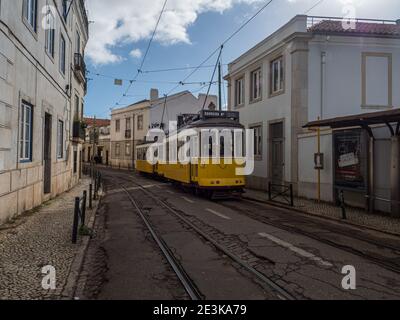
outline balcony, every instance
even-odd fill
[[[84,83],[85,86],[86,84],[86,65],[84,59],[84,57],[79,53],[75,53],[74,56],[74,73],[76,77],[80,83]]]
[[[83,122],[79,121],[74,121],[73,126],[73,140],[75,141],[79,140],[80,141],[85,141],[86,135],[85,125]]]
[[[132,137],[132,131],[130,130],[126,130],[125,133],[125,139],[131,139]]]

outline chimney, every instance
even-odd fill
[[[151,89],[150,94],[150,100],[153,101],[159,99],[159,93],[158,89],[153,89],[155,88]]]

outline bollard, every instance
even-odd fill
[[[347,220],[347,215],[346,211],[344,195],[344,191],[342,189],[340,192],[340,203],[342,211],[342,218],[343,220]]]
[[[272,201],[272,184],[270,181],[268,184],[268,189],[269,201]]]
[[[79,211],[80,199],[78,196],[76,199],[75,197],[75,201],[74,218],[73,222],[72,239],[72,243],[75,244],[77,243],[78,232],[79,218]]]
[[[291,207],[294,207],[294,199],[293,190],[293,186],[294,185],[290,184],[290,203]]]
[[[83,191],[83,198],[82,211],[81,222],[81,226],[84,226],[85,225],[86,213],[87,197],[87,191],[85,191],[87,190]]]
[[[89,209],[93,210],[92,209],[92,204],[93,190],[93,186],[94,185],[90,184],[89,189]]]

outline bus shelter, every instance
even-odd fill
[[[374,129],[378,127],[385,126],[389,132],[391,141],[390,170],[390,199],[380,199],[390,203],[391,213],[393,217],[400,217],[400,108],[386,111],[361,114],[334,118],[310,122],[303,127],[310,129],[327,128],[331,128],[333,131],[334,184],[336,199],[338,199],[338,190],[347,190],[365,194],[366,204],[366,208],[371,212],[375,211],[374,204],[377,197],[374,193],[374,178],[375,174],[374,169],[375,140]]]

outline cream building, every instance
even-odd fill
[[[317,150],[316,133],[302,128],[310,121],[377,111],[389,110],[400,106],[400,91],[395,89],[400,86],[400,21],[358,20],[344,26],[341,19],[300,16],[295,17],[285,25],[230,64],[226,79],[229,83],[229,110],[240,111],[241,121],[247,128],[254,129],[255,139],[255,170],[253,176],[248,178],[249,187],[267,190],[269,182],[284,183],[291,183],[300,196],[314,199],[317,195],[317,172],[315,168],[314,157]],[[324,201],[335,201],[334,171],[332,129],[322,132],[321,151],[324,155],[324,167],[321,171],[321,196]],[[390,167],[390,138],[389,129],[377,134],[377,148],[381,155],[389,154],[376,162],[376,193],[387,199],[390,193],[388,168]],[[354,194],[349,197],[358,198],[358,203],[364,203],[363,196]],[[376,205],[386,212],[384,201]]]
[[[84,59],[84,51],[88,38],[88,21],[83,0],[78,1],[54,0],[15,0],[0,2],[0,223],[35,207],[67,190],[79,181],[81,169],[80,164],[84,131],[81,124],[86,88],[86,79]]]
[[[83,161],[88,163],[94,160],[96,163],[106,165],[108,166],[110,164],[111,148],[111,121],[107,119],[103,119],[85,118],[84,121],[86,125],[86,137],[84,146],[83,151]]]
[[[214,109],[217,104],[217,96],[208,96],[201,94],[197,97],[188,91],[181,92],[167,97],[159,97],[158,90],[152,89],[150,93],[150,99],[141,101],[121,109],[116,109],[112,111],[111,127],[111,165],[124,168],[133,168],[135,159],[135,149],[137,144],[145,141],[149,129],[163,127],[167,133],[170,121],[177,121],[179,114],[187,114],[198,113],[204,105],[206,109]]]

